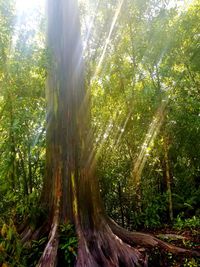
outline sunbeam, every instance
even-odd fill
[[[89,24],[88,24],[86,32],[86,36],[83,41],[83,50],[86,50],[88,45],[88,41],[89,41],[92,29],[94,25],[94,23],[96,16],[97,11],[98,11],[100,0],[98,0],[96,5],[94,9],[93,15],[92,16],[89,20]]]
[[[164,100],[163,100],[155,115],[146,135],[144,139],[144,141],[141,147],[141,150],[134,164],[133,170],[132,172],[131,179],[133,178],[134,183],[136,186],[140,183],[140,179],[142,171],[146,162],[148,155],[148,149],[152,147],[156,137],[163,123],[165,117],[165,113],[168,102],[168,99]]]
[[[108,36],[105,43],[102,54],[97,65],[94,75],[92,79],[93,80],[98,74],[101,66],[104,59],[107,48],[110,41],[111,36],[116,23],[118,17],[122,7],[124,0],[120,0],[117,7],[112,23],[109,31]]]

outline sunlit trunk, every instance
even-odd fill
[[[46,178],[44,184],[44,198],[50,209],[57,207],[58,198],[60,198],[60,215],[63,220],[73,220],[72,201],[72,176],[77,179],[77,175],[80,175],[80,137],[79,120],[78,116],[81,108],[81,103],[84,93],[82,58],[82,51],[80,39],[80,34],[76,4],[72,1],[59,0],[61,1],[48,0],[48,46],[50,58],[50,63],[47,84],[47,138],[46,167],[47,165]],[[71,14],[73,12],[73,18]]]
[[[133,266],[134,262],[138,261],[139,253],[125,245],[123,247],[121,242],[113,233],[107,222],[107,218],[100,197],[100,193],[95,173],[95,155],[92,149],[92,139],[88,116],[89,112],[88,96],[84,84],[83,71],[82,48],[80,36],[80,29],[77,3],[73,0],[48,0],[48,47],[51,60],[49,65],[47,85],[47,127],[46,174],[44,182],[42,198],[49,212],[52,224],[49,236],[49,240],[38,266],[56,266],[56,253],[58,246],[58,225],[62,222],[74,222],[79,240],[77,266],[93,267],[98,266],[118,266],[120,262],[124,262],[125,266]],[[120,259],[117,254],[124,254]],[[112,252],[112,247],[116,248]]]

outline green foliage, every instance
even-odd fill
[[[179,214],[181,215],[178,215],[175,221],[174,226],[176,229],[180,229],[181,230],[185,228],[194,229],[200,228],[200,218],[196,216],[194,216],[191,218],[186,218],[188,219],[183,218],[183,214]]]
[[[43,237],[38,240],[33,240],[24,246],[23,247],[19,235],[17,234],[16,229],[12,221],[8,225],[4,223],[1,227],[0,236],[0,265],[4,264],[3,263],[13,267],[27,267],[25,266],[35,267],[37,264],[42,254],[48,239],[46,236]],[[77,254],[77,247],[78,243],[77,238],[75,234],[74,226],[69,224],[64,224],[60,226],[60,241],[58,253],[59,255],[59,264],[71,267],[75,262]]]
[[[25,267],[24,263],[24,259],[22,258],[23,248],[21,243],[20,238],[12,221],[9,222],[11,223],[1,225],[0,242],[0,265],[4,263],[8,265],[8,266],[17,267],[17,266],[21,267]]]
[[[0,0],[0,25],[2,30],[0,36],[0,83],[1,87],[0,94],[0,191],[1,198],[0,205],[0,219],[8,225],[11,218],[15,225],[19,225],[23,220],[28,218],[31,225],[36,227],[39,220],[44,218],[44,211],[40,209],[38,200],[42,186],[42,180],[44,173],[45,138],[45,128],[44,124],[45,110],[44,88],[45,72],[46,52],[42,41],[43,35],[39,26],[42,22],[41,14],[35,12],[33,18],[27,15],[23,17],[20,24],[16,17],[17,16],[15,8],[14,1],[9,1]],[[25,27],[28,21],[31,27]],[[37,25],[30,22],[37,21]]]
[[[166,196],[157,196],[152,200],[150,205],[149,206],[148,204],[144,210],[144,224],[145,228],[154,228],[159,227],[162,225],[163,221],[163,215],[166,214]]]
[[[185,267],[198,267],[200,263],[200,261],[197,259],[191,258],[193,259],[186,259],[183,265]]]
[[[164,136],[168,139],[167,153],[170,171],[170,181],[174,216],[183,211],[185,217],[190,217],[198,213],[199,201],[199,185],[200,153],[199,140],[200,136],[199,127],[199,66],[195,55],[199,54],[199,34],[198,25],[200,21],[199,1],[195,1],[188,9],[182,12],[176,8],[170,8],[161,1],[141,1],[141,5],[136,1],[127,1],[116,23],[103,64],[98,77],[94,77],[91,83],[92,99],[92,123],[95,133],[98,164],[98,175],[101,182],[101,191],[107,211],[115,220],[129,228],[158,227],[165,223],[169,223],[169,193],[166,182],[166,164],[164,154]],[[144,146],[144,163],[140,177],[141,197],[141,210],[138,209],[138,202],[134,192],[138,189],[134,183],[133,170]],[[159,107],[163,101],[167,102],[161,129],[157,126],[153,132],[148,132],[155,118]],[[144,142],[148,135],[153,135],[148,145]],[[98,64],[98,57],[95,62],[92,54],[92,68],[96,69],[94,63]],[[132,183],[132,195],[129,197],[130,179]],[[92,46],[95,39],[91,39],[91,54],[93,53]],[[107,7],[112,12],[113,3]],[[92,34],[99,29],[96,24]],[[96,23],[102,19],[97,15]]]
[[[176,259],[173,255],[172,253],[168,252],[161,251],[157,248],[152,250],[151,250],[149,258],[148,266],[151,267],[169,266],[177,266],[177,263]],[[179,266],[181,265],[178,265]]]
[[[60,225],[60,240],[59,249],[60,259],[59,257],[60,262],[59,264],[63,266],[65,266],[64,265],[69,267],[74,265],[76,258],[77,254],[77,250],[78,242],[77,238],[75,234],[75,230],[73,225],[69,224],[64,224]]]
[[[22,245],[21,240],[12,221],[11,220],[9,224],[5,224],[5,223],[1,226],[0,239],[0,265],[5,264],[12,267],[27,267],[25,266],[35,267],[38,261],[42,254],[47,241],[47,237],[44,237],[38,240],[34,240],[30,243],[25,246]]]
[[[178,257],[169,252],[159,251],[158,249],[154,249],[150,252],[148,266],[151,267],[169,266],[172,267],[181,266],[186,267],[195,267],[199,266],[200,260],[197,258]]]
[[[27,220],[29,223],[31,227],[36,228],[41,225],[41,221],[45,221],[45,220],[47,216],[45,208],[40,204],[40,199],[36,192],[32,192],[31,194],[24,198],[23,197],[23,202],[19,200],[18,200],[15,211],[15,220],[16,220],[18,225],[25,220]]]
[[[32,240],[30,246],[23,248],[23,258],[26,264],[26,266],[35,267],[37,264],[39,260],[42,255],[44,249],[47,242],[47,237],[42,237],[41,239],[37,240]]]

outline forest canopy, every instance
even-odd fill
[[[199,248],[200,210],[200,15],[200,1],[150,0],[93,0],[81,1],[48,0],[46,9],[44,1],[0,0],[0,204],[0,266],[74,266],[81,267],[138,266],[139,262],[145,266],[198,266],[200,261],[195,257]],[[163,241],[141,238],[141,232],[150,233],[173,245],[168,252]],[[174,249],[173,244],[185,250]],[[140,236],[133,236],[136,229]],[[84,259],[89,252],[87,264]],[[180,258],[172,253],[184,255]],[[158,252],[155,248],[163,248]],[[129,238],[128,230],[132,231]],[[196,251],[190,254],[189,250]]]

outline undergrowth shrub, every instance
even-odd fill
[[[0,266],[22,267],[26,267],[25,262],[22,256],[23,249],[21,241],[16,229],[12,220],[11,219],[9,224],[4,223],[0,225],[0,230],[1,228],[0,235]]]
[[[188,228],[192,230],[193,229],[200,228],[200,217],[194,216],[190,218],[185,219],[183,218],[183,214],[179,214],[175,220],[174,227],[176,229],[181,229],[179,230],[186,228]]]
[[[77,253],[78,241],[76,235],[74,226],[70,224],[61,224],[60,227],[60,240],[58,254],[59,252],[59,262],[58,266],[64,266],[69,267],[74,266],[75,260],[76,262]]]
[[[43,253],[48,238],[47,237],[43,237],[38,240],[32,240],[30,244],[23,249],[23,258],[25,262],[27,267],[35,267],[37,264],[39,260]]]

